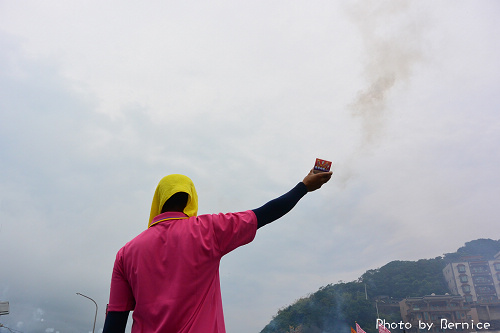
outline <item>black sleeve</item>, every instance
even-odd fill
[[[129,314],[129,311],[109,311],[106,316],[103,331],[103,333],[124,333],[125,331],[128,318]]]
[[[305,194],[307,194],[307,189],[304,183],[300,182],[291,190],[285,194],[277,198],[270,201],[264,205],[258,208],[253,210],[257,218],[258,222],[258,228],[259,228],[278,219],[290,211]]]

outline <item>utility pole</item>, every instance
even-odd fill
[[[94,333],[95,329],[96,319],[97,318],[98,306],[96,302],[91,298],[87,296],[80,293],[76,293],[76,294],[84,297],[91,300],[95,304],[96,308],[94,322],[93,328],[92,332]]]

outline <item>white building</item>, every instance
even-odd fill
[[[463,296],[466,302],[471,305],[471,315],[473,320],[491,322],[494,326],[496,330],[500,329],[500,252],[495,255],[494,260],[485,260],[479,257],[465,257],[459,262],[454,262],[449,264],[442,270],[447,284],[452,294]]]

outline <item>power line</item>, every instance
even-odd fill
[[[17,332],[18,333],[24,333],[22,332],[14,329],[8,328],[10,327],[4,326],[1,322],[0,324],[0,328],[4,328],[8,329],[11,333]]]

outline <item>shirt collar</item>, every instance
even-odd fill
[[[189,218],[187,215],[182,212],[167,212],[160,214],[153,218],[152,223],[151,221],[150,227],[157,223],[169,220],[185,219]]]

